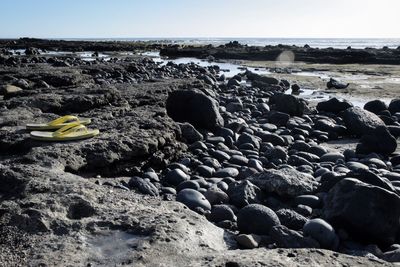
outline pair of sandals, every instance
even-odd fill
[[[84,126],[91,123],[91,119],[80,119],[75,116],[67,115],[54,120],[48,123],[38,124],[27,124],[26,127],[27,130],[33,130],[30,134],[31,138],[36,140],[47,141],[69,141],[85,139],[93,137],[99,134],[99,129],[89,129]]]

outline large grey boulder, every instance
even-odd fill
[[[361,136],[362,135],[367,134],[371,132],[379,126],[385,126],[384,122],[376,115],[373,113],[358,107],[353,107],[344,111],[342,115],[345,124],[347,128],[352,134]]]
[[[385,245],[389,245],[394,243],[399,229],[400,209],[400,197],[396,194],[382,188],[364,183],[356,179],[350,178],[346,178],[339,182],[329,191],[325,201],[324,212],[324,216],[329,223],[336,227],[340,227],[359,239],[369,242]]]
[[[169,94],[166,104],[167,114],[174,120],[178,122],[188,122],[198,128],[202,128],[212,130],[219,126],[223,126],[224,122],[219,112],[219,105],[214,99],[197,90],[177,90]]]
[[[296,169],[287,167],[282,169],[274,170],[275,169],[268,170],[250,177],[249,180],[256,185],[262,189],[267,192],[272,192],[276,193],[281,196],[290,197],[295,197],[300,195],[312,193],[316,188],[318,184],[314,177],[308,174],[297,171]]]

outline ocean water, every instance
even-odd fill
[[[361,49],[369,47],[370,48],[381,48],[385,46],[392,48],[396,48],[400,46],[400,38],[388,38],[384,39],[380,38],[371,38],[367,39],[357,38],[105,38],[103,39],[100,38],[96,39],[66,39],[69,40],[78,40],[101,41],[147,41],[170,44],[206,45],[211,44],[216,46],[227,43],[231,41],[238,41],[242,44],[245,44],[253,46],[257,46],[276,45],[280,44],[289,45],[303,46],[307,44],[312,47],[317,48],[326,48],[330,47],[337,48],[346,48],[349,46]]]

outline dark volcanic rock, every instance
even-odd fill
[[[398,112],[400,112],[400,99],[393,99],[390,103],[388,108],[391,113],[394,114]]]
[[[342,83],[332,78],[331,78],[329,82],[327,84],[327,88],[330,89],[332,88],[337,89],[346,89],[349,85],[349,83],[345,84],[346,83]]]
[[[195,210],[198,208],[200,208],[204,210],[211,210],[211,206],[208,200],[199,192],[193,189],[182,189],[178,194],[176,200],[184,204],[188,207],[193,210]]]
[[[305,104],[302,100],[297,97],[292,95],[280,94],[275,94],[272,99],[274,101],[275,105],[275,109],[278,111],[289,114],[293,116],[302,116],[304,112],[305,108]]]
[[[320,111],[334,113],[336,114],[349,108],[353,106],[353,105],[345,100],[340,100],[335,97],[326,101],[320,102],[317,105],[317,110]]]
[[[329,192],[325,200],[324,215],[328,222],[337,227],[341,227],[350,233],[362,240],[385,245],[393,244],[399,229],[400,207],[400,200],[399,196],[382,188],[366,184],[356,179],[346,178],[336,184]]]
[[[248,233],[264,235],[268,235],[271,228],[275,226],[280,224],[279,218],[277,216],[274,211],[265,206],[257,204],[251,204],[241,209],[237,215],[238,225],[240,232],[244,233]]]
[[[338,243],[338,238],[332,226],[324,220],[318,218],[310,220],[304,225],[303,230],[304,234],[310,236],[316,240],[318,241],[322,248],[330,249],[334,249],[337,247]]]
[[[300,172],[295,169],[291,168],[284,168],[276,170],[268,170],[250,177],[249,180],[256,185],[262,189],[267,192],[272,192],[276,193],[281,196],[295,197],[300,195],[312,193],[316,188],[318,184],[314,177],[310,175]]]
[[[256,186],[247,180],[245,180],[237,184],[233,183],[230,186],[227,192],[230,200],[230,203],[240,208],[250,204],[259,203],[261,203],[264,197],[264,195],[259,187]]]
[[[378,116],[371,112],[362,109],[358,107],[354,107],[348,109],[343,112],[342,116],[344,121],[347,128],[352,134],[359,135],[363,135],[369,133],[373,130],[379,126],[384,126],[384,123]]]
[[[291,229],[296,230],[301,230],[306,222],[307,222],[307,218],[302,215],[291,209],[279,209],[276,213],[280,220],[282,224],[283,225]]]
[[[384,102],[381,100],[373,100],[368,102],[364,105],[364,109],[373,113],[376,114],[380,113],[380,112],[388,109],[388,107],[385,102]]]
[[[288,229],[288,228],[282,225],[278,225],[280,226],[273,226],[269,234],[274,241],[275,243],[276,241],[277,246],[283,248],[318,248],[320,247],[318,242],[312,238],[308,237],[304,237],[303,235],[296,231]]]
[[[391,135],[391,134],[385,126],[379,126],[368,134],[363,136],[361,139],[362,149],[361,147],[362,152],[373,152],[385,154],[390,154],[396,151],[397,147],[397,142],[396,138]]]
[[[137,188],[141,193],[146,194],[153,196],[158,196],[159,194],[158,189],[149,181],[145,179],[138,177],[132,177],[129,182],[128,184],[130,188]]]
[[[166,106],[168,115],[176,121],[181,122],[188,122],[195,126],[195,127],[207,129],[214,129],[218,126],[223,126],[224,122],[219,112],[218,103],[213,99],[200,91],[196,90],[178,90],[169,94]]]

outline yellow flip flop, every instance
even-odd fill
[[[79,119],[78,117],[70,115],[66,115],[66,116],[61,117],[49,122],[50,123],[34,124],[27,124],[26,127],[27,130],[56,130],[71,124],[74,123],[78,123],[84,125],[90,124],[92,120],[88,119]]]
[[[99,134],[99,129],[88,129],[83,125],[77,122],[75,122],[67,125],[54,132],[38,131],[32,131],[30,134],[31,138],[36,140],[47,141],[69,141],[85,139],[93,137]]]

